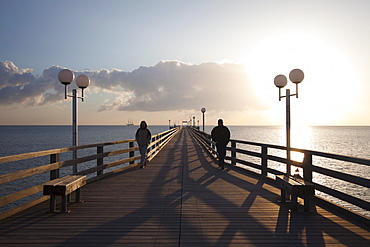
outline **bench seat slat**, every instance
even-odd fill
[[[67,195],[66,192],[70,192],[68,194],[72,192],[78,188],[84,186],[86,183],[86,176],[80,175],[69,175],[64,177],[52,180],[44,184],[43,190],[43,194],[46,195]],[[64,190],[61,188],[66,187],[69,189]]]
[[[52,195],[54,192],[54,186],[59,183],[60,183],[68,177],[72,176],[74,175],[68,175],[68,176],[60,178],[55,179],[48,182],[44,184],[43,189],[43,194],[46,195]]]
[[[70,178],[69,178],[66,180],[61,182],[56,185],[55,184],[54,193],[55,195],[59,195],[63,196],[67,195],[71,193],[77,189],[85,185],[86,184],[86,180],[85,176],[75,176]]]

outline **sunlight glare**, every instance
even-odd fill
[[[292,69],[299,68],[305,73],[305,79],[299,85],[299,99],[291,98],[292,116],[292,122],[296,124],[328,124],[339,119],[344,114],[348,113],[352,109],[358,89],[358,84],[355,71],[348,63],[342,53],[329,44],[317,37],[304,34],[286,34],[267,38],[265,39],[246,53],[245,64],[247,68],[247,73],[253,86],[255,91],[261,99],[269,108],[268,113],[277,123],[282,124],[285,120],[285,116],[283,112],[285,99],[280,102],[278,100],[278,91],[273,82],[276,75],[283,74],[287,77]],[[291,93],[295,93],[295,85],[289,81],[287,86],[282,89],[282,95],[285,95],[285,89],[290,87]]]

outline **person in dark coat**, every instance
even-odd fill
[[[141,121],[140,126],[140,127],[136,132],[135,137],[137,144],[138,142],[139,149],[141,156],[140,168],[144,168],[146,165],[146,158],[148,146],[150,142],[151,138],[151,133],[149,129],[147,128],[147,124],[145,121]]]
[[[230,140],[230,133],[229,129],[225,126],[223,124],[223,120],[219,118],[218,122],[218,126],[214,127],[211,132],[211,136],[213,141],[216,142],[216,146],[218,154],[219,162],[219,166],[223,171],[224,169],[224,159],[226,155],[226,147],[228,143]]]

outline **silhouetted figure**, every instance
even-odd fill
[[[151,138],[151,133],[147,127],[147,123],[145,121],[141,121],[140,126],[135,135],[136,142],[138,143],[141,156],[140,168],[144,168],[146,165],[146,158],[148,146],[150,142]]]
[[[226,147],[230,139],[230,133],[229,129],[225,126],[223,124],[223,120],[219,118],[218,122],[218,126],[214,127],[211,132],[211,136],[213,141],[216,142],[217,151],[218,153],[219,162],[219,166],[223,171],[224,169],[224,159],[226,155]]]

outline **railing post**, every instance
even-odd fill
[[[102,158],[98,158],[97,161],[97,167],[102,166],[104,163],[103,156]],[[97,154],[99,154],[103,153],[103,151],[104,147],[102,146],[98,146],[97,149]],[[97,170],[97,176],[101,175],[105,172],[103,170],[99,170],[98,172]]]
[[[262,149],[262,157],[261,170],[262,168],[261,173],[262,176],[267,176],[267,162],[268,164],[267,157],[267,153],[268,149],[267,146],[263,146],[261,147]]]
[[[303,167],[303,176],[306,181],[311,182],[312,182],[312,173],[313,169],[312,164],[312,154],[309,152],[304,152]]]
[[[129,154],[129,158],[135,157],[134,156],[134,151],[130,151]],[[134,142],[129,142],[129,148],[133,148],[134,146]],[[129,165],[130,163],[130,165],[135,163],[133,162],[135,161],[130,161]]]
[[[213,144],[211,135],[207,135],[207,139],[209,140],[210,148],[212,152],[213,155],[214,153],[215,145]]]
[[[236,165],[236,143],[235,141],[231,141],[231,163],[232,165]]]
[[[209,138],[210,147],[212,154],[213,155],[218,153],[215,151],[215,145],[213,144],[211,136],[207,137]]]
[[[58,168],[59,169],[51,170],[50,173],[50,180],[52,180],[60,177],[60,169]],[[58,153],[54,154],[51,154],[50,157],[50,164],[55,163],[60,161],[60,154]]]

